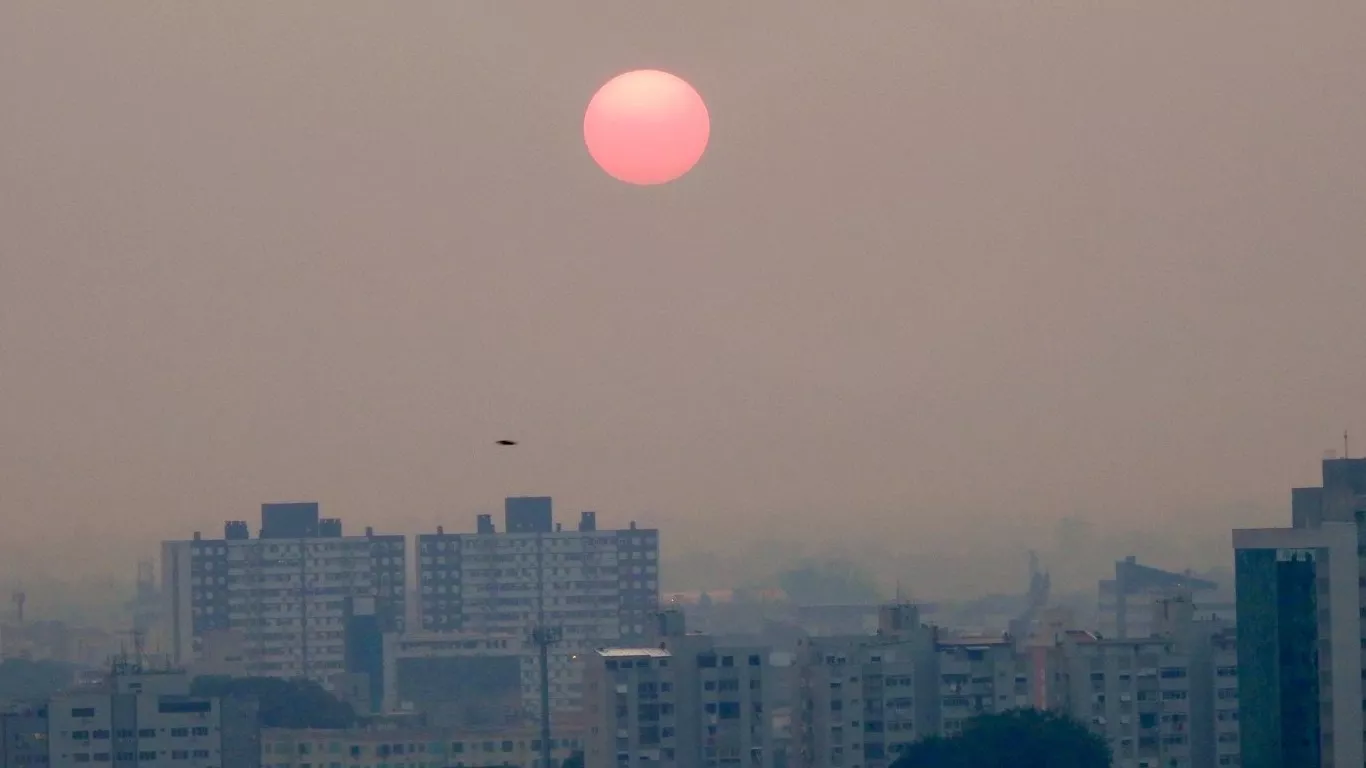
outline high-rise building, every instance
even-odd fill
[[[282,677],[304,677],[324,681],[346,669],[345,647],[348,598],[373,598],[377,621],[384,631],[400,630],[404,627],[406,566],[405,539],[402,535],[377,535],[368,527],[364,536],[343,536],[341,520],[320,518],[317,503],[263,504],[258,538],[252,539],[246,522],[228,521],[221,539],[206,539],[196,532],[192,540],[162,543],[163,596],[167,601],[168,632],[175,664],[192,664],[207,635],[232,632],[240,638],[247,674]]]
[[[673,610],[658,616],[659,631],[655,645],[598,649],[586,655],[584,711],[589,727],[584,764],[633,768],[704,768],[708,766],[743,766],[773,768],[775,755],[775,686],[768,648],[720,645],[711,636],[685,633],[682,614]]]
[[[1362,766],[1366,748],[1363,742],[1363,651],[1366,647],[1362,559],[1366,541],[1366,458],[1329,458],[1322,461],[1322,485],[1291,490],[1291,528],[1233,530],[1238,621],[1237,632],[1238,692],[1241,710],[1239,731],[1242,765],[1254,768],[1288,765]]]
[[[439,527],[436,533],[420,535],[417,542],[421,627],[427,631],[526,636],[538,624],[559,629],[561,634],[551,653],[551,696],[553,711],[576,711],[581,693],[581,667],[575,658],[602,647],[636,643],[646,638],[652,618],[659,607],[659,539],[657,530],[638,528],[634,522],[623,530],[598,530],[594,512],[583,512],[576,529],[566,530],[553,520],[551,499],[543,497],[507,498],[503,532],[497,531],[491,515],[479,515],[475,533],[450,533]],[[526,666],[522,683],[527,698],[538,711],[539,670]]]
[[[1361,618],[1361,531],[1355,522],[1331,522],[1309,515],[1301,517],[1297,510],[1295,522],[1305,527],[1237,530],[1233,531],[1238,619],[1237,663],[1242,765],[1246,768],[1277,768],[1290,765],[1352,767],[1363,765],[1362,649],[1366,647]]]
[[[1313,528],[1324,522],[1356,522],[1356,512],[1363,510],[1363,501],[1366,497],[1366,458],[1329,458],[1322,461],[1321,469],[1322,485],[1317,487],[1292,488],[1292,526],[1296,528]]]
[[[192,696],[187,676],[181,671],[148,671],[121,661],[106,680],[59,694],[44,703],[0,715],[0,733],[4,734],[4,765],[37,768],[68,768],[101,764],[122,768],[165,766],[179,768],[260,768],[260,744],[255,701]]]

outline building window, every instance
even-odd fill
[[[80,730],[82,731],[71,731],[71,739],[74,740],[84,741],[90,739],[90,731]]]
[[[106,763],[110,761],[110,757],[109,753],[95,753],[91,756],[94,762],[102,762]]]
[[[179,727],[170,729],[170,736],[178,738],[188,737],[189,733],[189,729],[184,727]]]
[[[208,713],[212,709],[210,701],[162,701],[159,703],[158,710],[160,714],[189,714]]]
[[[195,736],[207,736],[209,733],[209,729],[203,726],[199,726],[192,729],[192,734]]]
[[[138,739],[145,739],[156,738],[157,734],[156,729],[139,729],[138,734]]]
[[[147,762],[156,761],[157,757],[157,753],[154,751],[142,751],[138,752],[138,762]]]
[[[102,730],[94,730],[92,733],[92,738],[99,740],[106,740],[110,738],[110,731],[100,729]]]
[[[76,718],[90,718],[95,716],[95,709],[91,707],[86,707],[84,708],[73,708],[71,711],[71,717]]]

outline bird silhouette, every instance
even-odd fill
[[[510,440],[498,440],[495,445],[504,446],[514,446],[518,444],[516,441]]]

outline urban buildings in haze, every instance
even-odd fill
[[[87,768],[91,765],[136,766],[167,765],[188,768],[259,768],[262,761],[256,701],[191,696],[190,682],[184,672],[145,669],[133,662],[120,662],[102,680],[0,714],[0,765],[31,768]]]
[[[658,632],[650,645],[601,648],[587,654],[584,681],[584,711],[590,731],[585,743],[585,765],[627,768],[701,768],[726,765],[771,768],[775,765],[775,681],[767,647],[726,645],[707,635],[686,632],[682,612],[668,611],[658,616]]]
[[[1235,530],[1233,536],[1237,589],[1243,765],[1252,768],[1288,765],[1361,765],[1366,758],[1366,740],[1363,736],[1363,651],[1366,647],[1362,616],[1366,611],[1361,553],[1366,552],[1361,523],[1366,516],[1366,459],[1324,459],[1321,487],[1293,489],[1291,527]]]
[[[1292,490],[1291,527],[1233,530],[1238,618],[1239,683],[1242,708],[1242,764],[1248,768],[1294,765],[1361,765],[1366,758],[1366,739],[1363,735],[1363,651],[1366,641],[1362,617],[1366,612],[1362,560],[1366,545],[1361,524],[1366,517],[1366,459],[1332,458],[1322,461],[1322,486]]]
[[[582,693],[580,656],[602,647],[640,642],[646,637],[659,606],[659,531],[640,528],[633,522],[624,530],[598,530],[595,512],[583,512],[576,526],[567,530],[555,521],[550,497],[514,497],[506,500],[503,531],[498,531],[491,515],[479,515],[474,533],[438,532],[417,536],[417,579],[420,592],[420,621],[424,631],[526,636],[536,626],[555,627],[561,634],[551,653],[551,707],[557,711],[575,711]],[[523,688],[529,707],[539,709],[539,673],[533,665],[523,667]]]
[[[219,643],[238,644],[248,674],[278,677],[302,677],[323,681],[345,669],[344,626],[348,598],[374,598],[381,625],[387,632],[404,630],[406,567],[405,536],[376,534],[368,527],[363,536],[344,536],[340,519],[320,517],[317,503],[263,504],[258,537],[252,538],[246,521],[227,521],[222,539],[207,539],[196,533],[191,540],[162,543],[162,578],[171,658],[178,665],[194,662],[208,635]]]

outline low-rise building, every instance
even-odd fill
[[[386,634],[383,639],[383,680],[378,682],[383,691],[383,712],[415,711],[424,713],[433,725],[446,728],[502,726],[524,720],[537,709],[530,706],[524,683],[539,680],[539,661],[522,636],[468,632],[422,632]]]
[[[110,675],[97,684],[78,687],[51,698],[47,702],[13,710],[0,717],[4,759],[3,765],[56,768],[105,764],[120,768],[258,768],[260,751],[256,702],[191,696],[188,677],[182,672],[144,670],[132,664],[115,664]]]
[[[261,734],[261,768],[481,768],[494,766],[513,768],[538,768],[541,744],[539,730],[531,723],[512,727],[481,730],[438,728],[313,730],[268,729]],[[551,757],[555,767],[583,748],[583,727],[575,722],[561,721],[552,733]]]

